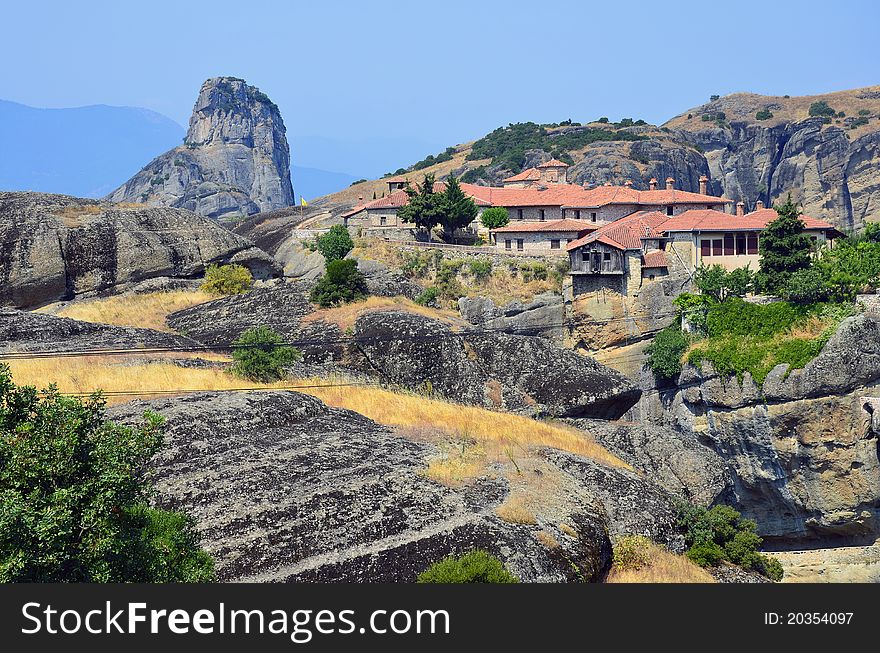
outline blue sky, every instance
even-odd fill
[[[811,94],[880,83],[876,40],[880,11],[876,2],[852,0],[829,2],[675,2],[488,1],[392,2],[270,2],[266,0],[193,2],[157,0],[139,1],[4,3],[4,34],[0,42],[0,98],[40,107],[67,107],[94,104],[141,106],[158,111],[185,125],[202,80],[215,75],[236,75],[261,88],[279,105],[286,123],[295,164],[373,177],[514,121],[635,117],[658,124],[715,94],[746,91],[779,95]]]

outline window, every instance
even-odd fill
[[[746,235],[741,233],[736,235],[736,255],[744,255],[746,252]]]
[[[719,256],[723,255],[723,239],[712,239],[712,246],[713,256]]]
[[[712,210],[713,208],[713,206],[711,205],[707,205],[706,208],[708,210]]]
[[[724,256],[730,256],[734,255],[735,251],[734,238],[734,234],[728,233],[724,235]]]
[[[592,222],[596,222],[597,220],[597,213],[595,212],[591,212],[591,220]]]
[[[553,249],[560,249],[560,240],[558,239],[551,239],[550,244],[550,248]]]
[[[668,216],[673,216],[674,214],[674,208],[672,205],[668,205],[667,207],[666,214]]]
[[[573,239],[569,238],[567,239],[566,240],[567,244],[573,242]]]
[[[387,225],[387,217],[385,216],[381,216],[380,219],[380,226],[384,226]]]
[[[517,245],[517,250],[521,252],[524,248],[524,239],[517,239],[516,241]]]
[[[512,247],[512,242],[510,239],[506,239],[505,242],[505,249],[506,249],[510,250]]]
[[[523,209],[519,208],[521,209],[518,209],[518,219],[522,220],[523,218]]]
[[[576,209],[575,214],[576,219],[580,219],[581,217],[581,211]]]
[[[610,261],[611,259],[611,253],[609,252],[604,252],[603,255],[603,260],[606,261]]]
[[[701,257],[711,257],[711,241],[707,239],[703,239],[700,241],[701,251]]]
[[[655,274],[650,274],[649,277],[650,282],[655,280]]]
[[[545,211],[544,209],[540,209],[540,221],[544,221],[545,219]]]
[[[759,247],[758,244],[758,235],[754,233],[749,233],[747,236],[747,254],[751,255],[758,254]]]

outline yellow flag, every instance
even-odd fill
[[[304,206],[308,206],[308,205],[305,199],[301,196],[301,206],[306,207]]]

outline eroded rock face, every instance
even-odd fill
[[[647,422],[702,442],[722,458],[731,482],[727,499],[748,517],[756,520],[762,535],[788,541],[873,541],[880,532],[880,467],[877,432],[872,429],[871,399],[880,396],[880,332],[876,319],[864,316],[846,319],[818,357],[799,370],[795,370],[785,379],[786,365],[775,369],[760,388],[747,373],[741,383],[735,378],[719,379],[707,364],[702,371],[686,367],[676,388],[646,391],[637,410]]]
[[[141,202],[153,206],[164,206],[187,209],[212,218],[234,215],[245,215],[290,206],[294,200],[289,171],[290,156],[285,127],[277,106],[258,89],[237,78],[219,77],[206,80],[196,101],[184,144],[156,158],[127,182],[107,197],[113,202]]]
[[[463,297],[458,300],[459,310],[463,318],[475,325],[490,329],[522,335],[534,335],[546,337],[558,341],[566,336],[564,303],[562,296],[552,293],[544,293],[536,296],[528,303],[513,301],[502,307],[496,306],[492,300],[484,297]]]
[[[493,512],[508,492],[504,481],[483,480],[459,491],[436,484],[422,475],[426,459],[435,453],[431,445],[409,441],[353,412],[329,408],[316,399],[295,392],[203,393],[180,398],[133,402],[111,408],[110,418],[131,424],[138,421],[147,408],[167,418],[166,445],[152,464],[160,505],[192,514],[205,546],[215,558],[221,581],[299,581],[412,582],[430,563],[447,555],[482,547],[498,556],[522,581],[557,582],[599,579],[609,566],[611,549],[604,517],[586,504],[563,516],[577,538],[555,530],[556,547],[550,548],[536,538],[537,531],[554,527],[515,525],[500,520]]]
[[[390,311],[362,314],[355,323],[355,351],[349,364],[363,371],[408,388],[431,391],[454,400],[495,408],[558,416],[580,416],[615,418],[626,412],[638,399],[640,391],[622,375],[585,356],[555,346],[540,338],[474,330],[455,335],[446,324],[419,315]]]
[[[210,220],[183,210],[125,206],[52,194],[17,192],[0,192],[0,304],[24,308],[123,287],[156,277],[190,278],[202,275],[208,264],[239,263],[249,268],[256,278],[264,279],[280,273],[280,269],[273,259],[246,240],[229,232]]]

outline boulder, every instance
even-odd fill
[[[431,445],[410,441],[354,412],[329,408],[316,399],[294,392],[247,392],[239,393],[200,393],[184,397],[131,402],[109,409],[110,418],[125,423],[137,423],[145,410],[154,410],[166,418],[166,445],[151,464],[159,505],[193,515],[205,548],[215,557],[218,576],[223,581],[280,582],[410,582],[433,561],[480,547],[499,557],[512,572],[525,582],[558,582],[600,579],[610,565],[610,544],[604,519],[589,506],[579,505],[563,516],[574,536],[550,526],[511,524],[496,517],[495,508],[508,494],[505,481],[483,479],[458,491],[438,484],[424,477],[425,459],[437,453]],[[551,527],[557,546],[548,548],[535,535]]]
[[[414,301],[424,290],[422,286],[410,280],[400,272],[391,270],[382,263],[367,259],[358,259],[358,269],[365,277],[369,294],[376,296],[391,297],[404,296]]]
[[[188,211],[129,205],[124,206],[58,195],[22,192],[0,192],[0,266],[0,304],[24,308],[125,287],[156,277],[189,278],[202,276],[208,264],[238,263],[248,268],[257,279],[267,279],[280,273],[280,268],[270,256],[213,222]]]
[[[459,299],[459,310],[463,318],[475,325],[490,329],[523,335],[537,335],[560,341],[566,336],[566,321],[563,297],[554,293],[543,293],[534,297],[526,304],[515,300],[502,307],[497,307],[490,299],[482,297],[470,298],[464,297]]]

